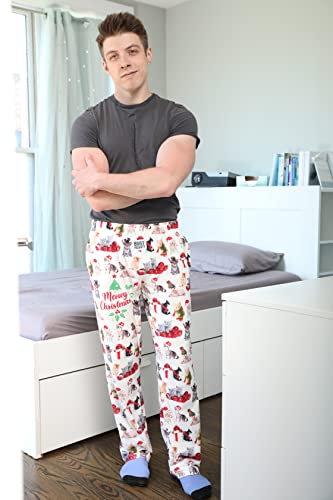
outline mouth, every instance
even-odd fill
[[[134,73],[135,75],[137,71],[132,71],[134,72],[131,72],[122,76],[121,78],[123,78],[134,75]]]

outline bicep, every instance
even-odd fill
[[[156,167],[162,168],[165,173],[168,177],[171,183],[171,190],[173,193],[186,178],[193,168],[195,161],[195,149],[196,141],[194,137],[187,135],[178,135],[169,138],[163,142],[158,151],[156,159]]]
[[[109,171],[109,167],[108,160],[105,154],[101,149],[93,147],[80,147],[72,150],[72,159],[73,167],[76,171],[86,167],[85,158],[89,155],[93,160],[98,169],[99,172],[108,173]]]

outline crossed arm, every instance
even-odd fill
[[[122,208],[133,205],[144,199],[158,198],[171,196],[191,171],[195,161],[195,147],[196,139],[188,135],[179,135],[166,139],[159,148],[156,159],[156,166],[148,167],[142,170],[124,174],[109,174],[107,157],[99,148],[77,148],[72,151],[74,186],[81,196],[85,197],[92,208],[97,211]]]
[[[86,147],[73,149],[72,153],[73,175],[75,171],[77,174],[87,168],[89,163],[94,172],[108,174],[109,170],[108,161],[106,156],[102,150],[98,148]],[[116,194],[102,190],[96,190],[92,195],[86,194],[84,196],[91,208],[95,211],[99,211],[124,208],[135,204],[142,200]],[[74,180],[73,183],[75,185]]]

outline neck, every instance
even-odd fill
[[[136,89],[138,90],[132,92],[121,89],[115,89],[114,95],[117,100],[123,104],[129,105],[134,104],[139,104],[143,102],[149,98],[152,94],[147,87],[146,88]]]

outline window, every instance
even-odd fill
[[[17,235],[19,244],[18,251],[18,273],[31,272],[32,255],[30,242],[33,236],[33,191],[34,169],[34,126],[35,120],[34,77],[34,34],[32,13],[26,10],[18,9],[13,9],[11,16],[13,31],[15,35],[15,41],[13,59],[13,74],[14,96],[13,108],[15,116],[15,139],[16,151],[14,156],[17,184],[15,188],[15,200],[18,205]]]

